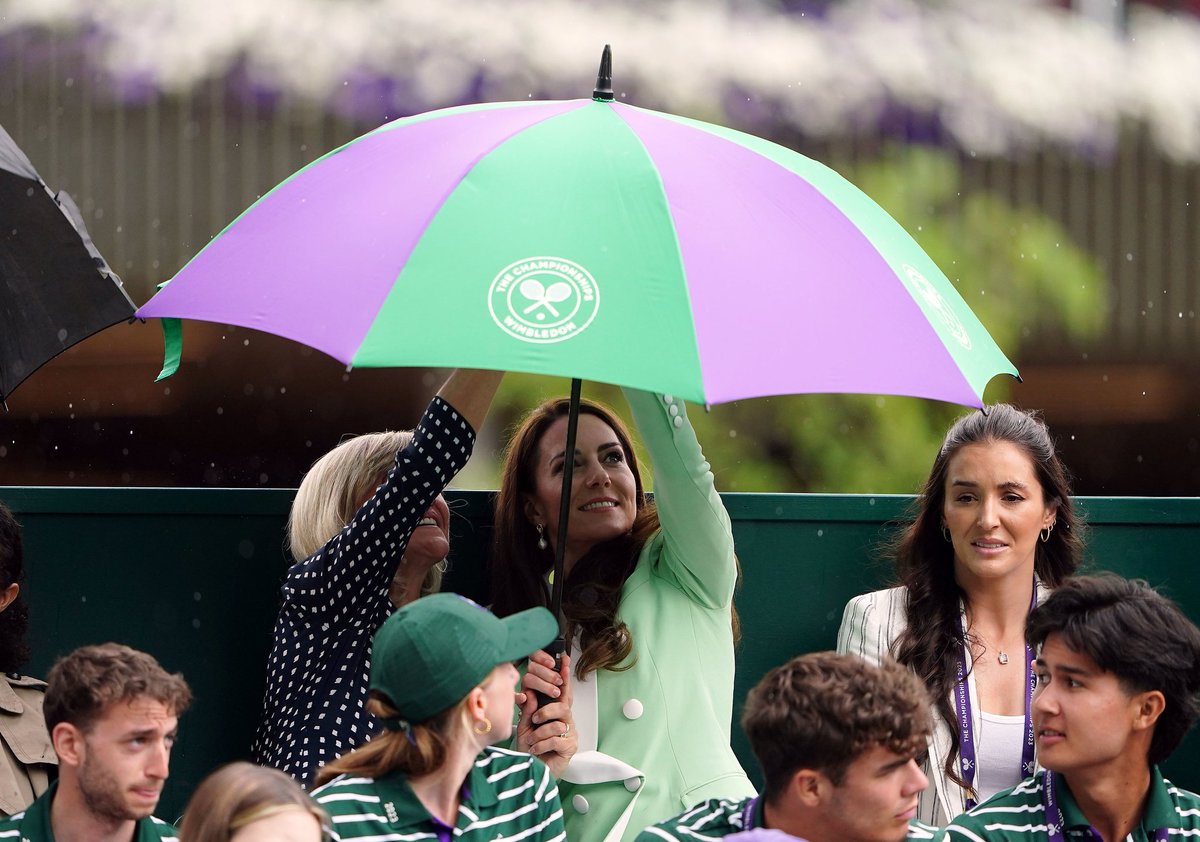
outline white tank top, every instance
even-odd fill
[[[1022,749],[1025,737],[1025,719],[1024,715],[1012,716],[999,715],[981,711],[981,733],[976,743],[977,758],[976,784],[979,803],[999,792],[1014,786],[1024,778],[1021,773]]]

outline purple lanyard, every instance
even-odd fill
[[[747,803],[743,811],[742,818],[742,831],[747,831],[754,828],[753,821],[753,814],[758,800],[757,796],[750,799]]]
[[[1044,773],[1043,790],[1043,801],[1046,814],[1049,842],[1064,842],[1065,819],[1055,796],[1055,774],[1048,770]],[[1167,842],[1170,828],[1159,828],[1154,831],[1153,838],[1154,842]],[[1090,838],[1097,842],[1101,842],[1102,836],[1089,824],[1088,831]]]
[[[455,827],[448,825],[439,818],[430,814],[430,820],[434,827],[434,831],[439,842],[451,842]],[[462,803],[469,803],[471,796],[470,789],[467,782],[464,782],[460,795],[460,808]]]
[[[960,614],[959,629],[964,641],[964,650],[959,654],[956,673],[955,696],[960,732],[959,760],[961,774],[967,785],[966,810],[976,806],[974,782],[977,768],[971,700],[968,689],[966,657],[966,637]],[[1031,665],[1035,654],[1027,642],[1025,646],[1026,692],[1024,708],[1024,731],[1025,737],[1022,747],[1021,778],[1032,775],[1035,768],[1035,743],[1031,712],[1031,704],[1037,681]],[[1036,605],[1036,584],[1035,580],[1030,610]]]

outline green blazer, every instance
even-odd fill
[[[603,670],[574,685],[573,711],[581,747],[559,782],[568,837],[573,842],[632,840],[642,829],[713,797],[742,798],[755,792],[730,747],[734,670],[734,647],[731,625],[732,598],[737,576],[730,522],[681,400],[626,390],[636,424],[653,464],[654,491],[662,528],[644,545],[635,569],[624,586],[618,613],[633,635],[633,667],[623,671]]]

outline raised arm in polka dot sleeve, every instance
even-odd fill
[[[268,663],[263,715],[252,750],[256,762],[279,768],[306,784],[319,764],[364,742],[376,725],[365,709],[372,635],[393,609],[388,597],[389,587],[408,541],[421,516],[469,458],[476,435],[470,425],[450,404],[435,396],[407,446],[401,450],[384,483],[343,530],[309,558],[292,565],[282,589],[283,602],[274,632],[274,644]]]

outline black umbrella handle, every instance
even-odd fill
[[[574,458],[582,382],[576,377],[572,382],[568,413],[557,539],[555,543],[555,557],[553,571],[550,609],[559,625],[559,636],[544,650],[554,658],[556,672],[561,669],[562,657],[566,650],[565,636],[566,623],[562,608],[562,600],[565,583],[565,549],[567,541],[569,519],[571,511],[571,494],[573,487]],[[540,692],[536,694],[539,709],[554,700]]]
[[[555,552],[552,581],[550,609],[559,624],[559,639],[565,638],[566,624],[562,609],[562,596],[565,585],[565,548],[568,540],[577,432],[582,382],[579,378],[574,378],[571,384],[561,489],[558,529],[554,548]]]
[[[562,659],[566,650],[566,646],[564,638],[559,636],[544,648],[545,652],[553,657],[554,661],[554,669],[556,673],[561,671]],[[535,691],[538,710],[557,700],[555,698],[540,692]]]

